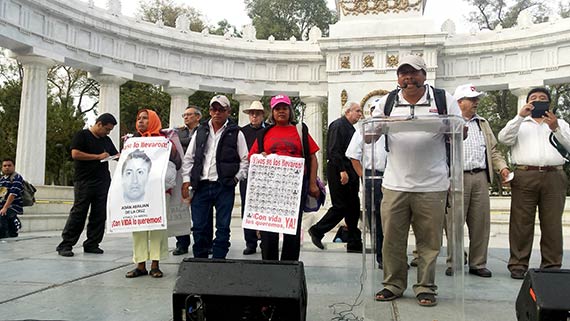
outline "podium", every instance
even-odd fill
[[[444,153],[449,171],[449,186],[447,204],[447,214],[440,213],[446,217],[447,231],[447,245],[450,250],[452,267],[454,272],[452,278],[444,275],[446,253],[444,247],[440,249],[435,279],[435,283],[438,287],[438,306],[445,305],[445,309],[429,309],[430,319],[445,320],[465,320],[464,297],[463,218],[464,214],[463,195],[463,137],[464,119],[455,115],[434,115],[418,116],[375,117],[362,121],[360,131],[364,141],[363,164],[367,162],[366,157],[373,168],[365,172],[364,181],[373,182],[384,179],[373,167],[379,154],[374,143],[378,139],[384,140],[388,136],[387,154],[394,152],[390,143],[394,141],[390,138],[401,137],[406,135],[421,138],[425,135],[434,139],[427,139],[432,146],[421,145],[422,150],[433,148],[434,153]],[[361,194],[362,214],[362,221],[367,223],[367,233],[363,233],[364,248],[371,247],[372,251],[363,250],[363,271],[365,271],[365,289],[371,290],[364,298],[364,320],[388,320],[376,312],[380,303],[374,300],[375,293],[383,288],[383,270],[378,269],[376,261],[376,217],[375,212],[381,210],[374,207],[372,196],[378,184],[370,183],[365,185]],[[417,268],[409,268],[408,273],[408,286],[404,293],[404,298],[416,299],[412,286],[416,282]],[[405,156],[407,164],[420,164],[424,159],[410,147]],[[415,320],[414,313],[399,316],[401,320]],[[407,251],[409,255],[415,248],[414,242],[409,242]],[[369,222],[365,215],[367,209],[371,209],[373,214]],[[390,171],[390,154],[385,172]],[[412,168],[407,175],[416,176]],[[424,308],[416,305],[420,313]],[[401,152],[401,148],[397,148],[395,153]],[[445,232],[441,240],[446,241]],[[416,173],[420,179],[422,173]]]

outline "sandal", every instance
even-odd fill
[[[375,298],[376,301],[391,301],[397,298],[401,297],[401,295],[396,295],[391,291],[385,288],[380,291],[376,293]]]
[[[149,274],[154,278],[159,278],[163,277],[163,275],[162,271],[158,268],[153,268],[155,269],[151,269]]]
[[[146,275],[148,274],[148,271],[146,270],[141,270],[137,268],[134,269],[126,273],[125,277],[128,278],[133,278]]]
[[[431,307],[437,305],[437,300],[434,293],[421,293],[417,295],[417,299],[418,303],[420,306]]]

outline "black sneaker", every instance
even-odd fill
[[[73,257],[74,255],[74,254],[71,249],[61,249],[63,250],[58,250],[58,254],[61,256],[66,257]]]
[[[103,254],[104,252],[101,248],[97,247],[98,248],[84,248],[84,253],[99,254]]]
[[[186,254],[188,253],[188,248],[184,248],[178,247],[174,250],[173,250],[172,254],[175,256]]]
[[[256,253],[256,248],[250,247],[246,247],[243,251],[243,255],[251,255]]]
[[[362,243],[363,242],[352,242],[347,244],[347,252],[350,253],[362,253],[363,248]]]

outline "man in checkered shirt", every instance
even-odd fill
[[[464,167],[464,215],[469,232],[469,253],[468,257],[469,273],[481,277],[492,277],[492,272],[486,268],[490,230],[490,209],[489,186],[493,181],[496,172],[500,173],[502,181],[506,181],[510,172],[503,157],[497,148],[497,141],[489,125],[488,121],[477,114],[477,109],[480,97],[485,94],[478,92],[472,84],[466,84],[456,88],[454,96],[457,100],[468,130],[467,138],[463,141]],[[448,247],[447,267],[445,274],[449,276],[453,274],[451,266],[451,254]]]

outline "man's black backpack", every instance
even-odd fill
[[[35,194],[37,190],[32,184],[25,180],[22,180],[22,205],[25,207],[34,205],[36,201],[35,196]],[[13,182],[13,179],[15,174],[14,173],[11,177],[10,181]]]
[[[448,115],[447,108],[446,94],[445,90],[436,88],[430,86],[434,93],[434,97],[439,116],[440,115]],[[384,108],[384,115],[389,116],[395,104],[396,99],[399,89],[395,89],[388,94]],[[429,90],[428,92],[428,98],[429,96]]]
[[[446,94],[445,90],[436,88],[430,86],[433,91],[434,95],[435,102],[439,115],[448,115],[447,107]],[[384,107],[384,115],[389,116],[395,104],[397,96],[399,89],[395,89],[388,94]],[[385,136],[385,150],[389,153],[388,141],[387,136]],[[449,146],[446,141],[446,147],[448,151],[448,157],[449,155]],[[428,91],[428,98],[429,96],[429,89]]]

